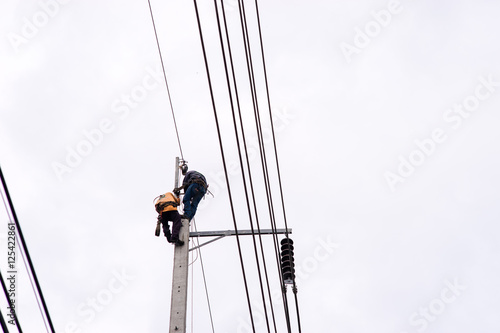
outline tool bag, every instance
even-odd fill
[[[159,237],[161,228],[161,216],[158,216],[158,220],[155,232],[155,236]]]

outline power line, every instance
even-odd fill
[[[40,285],[29,253],[19,221],[9,193],[8,189],[1,167],[0,168],[0,176],[3,188],[13,217],[17,232],[16,235],[18,234],[21,241],[22,251],[23,249],[28,261],[29,267],[35,283],[39,298],[41,300],[45,315],[45,317],[42,316],[44,320],[45,325],[47,325],[45,318],[47,319],[49,325],[52,332],[53,333],[55,332],[54,328]]]
[[[246,18],[244,2],[241,0],[239,2],[240,16],[242,28],[244,32],[244,42],[247,59],[247,65],[250,84],[252,92],[255,120],[258,134],[258,138],[262,165],[262,171],[264,175],[264,179],[266,190],[272,227],[276,229],[276,223],[269,176],[267,161],[263,139],[262,126],[257,99],[256,83],[254,74],[252,57],[248,31],[248,26]],[[280,277],[280,281],[283,288],[282,292],[284,303],[286,317],[287,321],[288,331],[291,332],[290,322],[286,292],[286,287],[281,275],[281,263],[279,259],[279,247],[277,237],[275,234],[274,236],[276,259]],[[261,42],[262,57],[263,55],[263,49],[262,36],[260,26],[260,18],[258,14],[258,5],[256,1],[256,9],[259,26],[259,35]],[[272,118],[267,80],[267,73],[266,76],[266,89],[267,93],[271,125],[272,123]],[[297,311],[299,331],[300,333],[300,323],[297,299],[296,297],[296,305]],[[296,296],[296,286],[294,282],[294,287],[293,289]],[[262,60],[265,70],[265,60],[263,56]]]
[[[177,126],[174,110],[173,108],[171,96],[168,83],[165,69],[162,55],[158,37],[155,23],[152,9],[151,5],[150,0],[148,0],[148,2],[151,18],[155,36],[156,41],[159,55],[161,63],[163,74],[165,81],[167,93],[169,101],[175,129],[180,153],[182,160],[184,160],[179,133]]]
[[[9,333],[9,331],[6,323],[3,317],[2,311],[0,309],[0,324],[4,333]]]
[[[21,248],[20,250],[21,254],[26,271],[36,300],[38,308],[43,319],[46,330],[48,331],[48,329],[46,321],[44,317],[42,306],[41,306],[39,297],[37,295],[36,288],[34,284],[33,278],[28,267],[26,257]],[[4,194],[0,190],[0,195],[1,195],[4,206],[6,210],[7,216],[9,218],[9,222],[12,223],[13,219],[12,214],[10,211],[5,198]],[[19,240],[17,233],[15,235],[15,242],[20,243]],[[14,316],[15,314],[15,307],[14,309]],[[10,300],[8,304],[11,304]],[[15,317],[17,323],[17,316],[16,318]]]
[[[272,231],[276,230],[276,225],[272,200],[272,195],[270,191],[269,182],[267,171],[267,165],[265,157],[265,152],[263,146],[263,141],[260,117],[258,117],[259,111],[257,98],[256,87],[253,70],[253,65],[247,24],[244,4],[243,1],[239,1],[239,9],[241,26],[243,33],[243,41],[245,49],[245,53],[247,62],[247,68],[249,83],[251,91],[255,122],[261,160],[262,171],[264,179],[266,194]],[[273,234],[273,240],[275,251],[275,258],[279,273],[280,284],[282,287],[282,292],[283,304],[288,333],[291,333],[290,316],[289,316],[287,296],[283,289],[284,284],[281,274],[281,265],[279,257],[279,248],[277,244],[277,235]]]
[[[248,28],[243,1],[239,1],[240,15],[249,78],[256,126],[258,137],[265,186],[272,228],[276,230],[276,220],[274,214],[273,202],[266,155],[264,145],[262,127],[258,105],[258,99],[256,85],[252,60],[250,42],[248,34]],[[244,187],[248,213],[253,236],[255,255],[256,259],[263,302],[268,330],[270,331],[265,298],[263,290],[262,277],[256,243],[247,185],[245,169],[243,165],[241,148],[240,143],[240,137],[236,123],[233,98],[225,49],[222,35],[222,31],[217,4],[217,0],[214,0],[216,14],[218,26],[221,50],[223,57],[228,91],[233,119],[233,123]],[[198,23],[209,84],[217,127],[225,171],[226,169],[224,154],[219,126],[208,65],[197,7],[195,1]],[[232,60],[232,55],[228,33],[227,24],[225,24],[228,49],[232,72],[236,99],[240,117],[240,123],[243,140],[246,149],[246,144],[244,136],[244,128],[242,120],[234,68]],[[291,333],[291,329],[285,285],[281,274],[279,274],[281,284],[288,330]],[[254,201],[254,208],[256,208],[252,177],[248,159],[248,151],[245,150],[245,155],[247,159],[248,172]],[[274,241],[276,258],[279,272],[281,272],[281,264],[279,258],[278,242],[275,234]],[[234,223],[236,224],[231,194],[229,190],[229,194]],[[262,239],[261,244],[262,258],[265,266],[265,257],[263,252]],[[222,1],[222,11],[225,21],[224,5]],[[240,259],[242,262],[242,270],[244,267],[240,251]],[[255,209],[256,218],[258,218],[257,210]],[[268,280],[267,269],[266,272],[266,280]],[[260,27],[259,25],[259,34],[261,37]],[[270,289],[268,283],[268,290],[270,295]],[[294,292],[297,291],[294,284]],[[272,116],[270,112],[271,121],[272,123]],[[228,176],[226,171],[226,181]],[[267,103],[270,105],[269,98]],[[271,307],[272,301],[270,296]],[[253,318],[252,325],[254,327]],[[228,188],[230,188],[228,181]],[[249,304],[250,312],[251,308]]]
[[[279,184],[281,201],[285,227],[285,231],[288,228],[284,198],[281,176],[276,140],[274,125],[272,117],[271,103],[269,89],[264,51],[259,9],[258,4],[258,0],[255,0],[256,13],[260,44],[264,76],[268,106],[273,141],[278,179]],[[293,286],[293,290],[295,297],[295,301],[297,317],[299,332],[301,332],[301,327],[300,316],[297,293],[297,289],[295,280],[295,276],[296,275],[292,274]],[[288,233],[286,233],[286,237],[288,240]]]
[[[226,79],[232,114],[234,131],[236,139],[239,161],[242,172],[242,179],[244,187],[246,201],[248,213],[252,234],[255,255],[258,273],[265,318],[266,318],[266,324],[269,332],[270,332],[270,328],[267,308],[265,299],[263,282],[258,253],[252,216],[245,172],[242,157],[242,153],[240,144],[233,99],[232,94],[231,85],[229,77],[229,71],[226,58],[223,38],[221,24],[219,16],[219,12],[217,4],[217,0],[214,0],[215,9],[218,26],[218,28],[220,43],[224,64]],[[225,25],[226,29],[226,38],[228,46],[228,50],[231,61],[231,65],[233,70],[233,80],[234,78],[234,69],[232,59],[232,55],[227,29],[227,25]],[[243,133],[244,129],[242,126],[241,130]],[[225,18],[224,14],[224,23],[226,23]],[[236,83],[235,85],[235,91],[236,89]],[[265,260],[264,256],[262,260]],[[222,7],[223,9],[223,2]]]
[[[197,244],[198,248],[197,251],[199,255],[202,272],[202,273],[207,301],[209,312],[210,319],[211,323],[212,332],[215,333],[213,318],[212,313],[207,284],[206,278],[203,261],[201,253],[201,249],[199,247],[199,237],[197,237]],[[196,222],[194,218],[193,217],[193,222],[196,233],[197,231]]]
[[[255,325],[253,317],[249,292],[241,247],[237,226],[236,219],[232,197],[224,150],[222,142],[221,132],[216,108],[214,94],[210,74],[205,46],[203,36],[198,8],[196,0],[193,0],[194,3],[200,38],[203,54],[209,87],[216,125],[219,143],[223,165],[228,192],[233,222],[236,234],[237,245],[239,253],[241,267],[245,288],[252,327],[252,328],[255,333]]]
[[[192,270],[191,279],[191,333],[193,333],[194,329],[194,270]],[[190,256],[192,257],[195,255],[193,254]],[[194,261],[191,262],[194,263]],[[191,264],[190,265],[191,267]]]
[[[249,180],[257,228],[259,237],[262,259],[268,294],[270,304],[270,308],[275,332],[277,333],[276,321],[270,287],[266,261],[264,253],[264,248],[260,231],[260,227],[259,216],[256,203],[256,199],[251,168],[249,159],[245,132],[245,128],[243,124],[243,119],[239,99],[238,86],[236,80],[236,74],[233,61],[228,29],[224,6],[224,1],[221,2],[225,29],[230,61],[236,100],[242,136],[243,145],[245,153],[246,162],[249,176]]]
[[[13,301],[11,299],[6,286],[2,275],[0,270],[0,282],[2,286],[3,291],[7,300],[9,305],[11,306],[13,305]],[[16,325],[20,333],[22,333],[22,330],[19,322],[17,316],[17,314],[14,307],[14,309],[11,308],[11,313],[13,314]],[[3,321],[3,317],[0,312],[0,317],[2,317],[2,321]],[[9,330],[5,331],[8,332],[8,331]]]
[[[272,228],[276,231],[276,224],[269,172],[264,144],[262,125],[258,103],[257,89],[253,66],[248,28],[243,0],[239,0],[239,5],[242,30],[252,101],[254,108],[255,124],[257,131],[264,180]],[[259,254],[258,254],[249,195],[249,190],[247,186],[246,172],[243,160],[238,127],[236,120],[235,108],[229,73],[228,62],[222,34],[222,27],[219,15],[217,0],[214,0],[221,50],[223,58],[227,85],[233,119],[233,123],[242,177],[245,193],[246,202],[253,240],[255,256],[257,265],[262,297],[268,330],[270,330],[260,264]],[[230,203],[233,220],[236,232],[240,260],[252,325],[255,333],[255,327],[249,297],[247,281],[238,233],[233,202],[219,123],[213,89],[199,14],[196,0],[194,0],[196,15],[207,75],[208,82],[217,130]],[[250,186],[254,207],[254,211],[258,229],[260,229],[251,169],[249,162],[243,123],[232,55],[223,1],[221,1],[222,11],[226,36],[226,40],[233,78],[235,96],[240,121],[241,135],[243,142]],[[262,257],[275,329],[277,331],[270,292],[269,279],[265,262],[264,249],[262,239],[259,235]],[[288,330],[291,333],[291,329],[286,290],[282,276],[279,274],[281,284]],[[272,117],[267,79],[267,72],[264,67],[269,113],[271,122],[277,167],[279,169]],[[274,237],[274,244],[277,263],[279,272],[281,272],[281,264],[279,258],[279,248],[276,234]],[[260,25],[260,17],[258,17],[262,59],[264,63],[262,36]],[[281,183],[281,174],[279,173],[280,190],[283,210],[284,206],[283,193]],[[297,300],[296,302],[297,315],[299,314]],[[296,287],[294,283],[294,292],[296,295]],[[258,6],[256,2],[256,8],[258,16]],[[299,331],[300,329],[300,318],[299,320]]]

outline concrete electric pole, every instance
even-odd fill
[[[174,260],[172,284],[171,304],[170,325],[169,333],[185,333],[186,331],[187,294],[188,286],[188,274],[189,244],[189,219],[182,219],[182,226],[180,230],[179,237],[180,240],[185,241],[183,246],[175,245],[174,252]],[[179,188],[180,161],[178,156],[176,159],[175,178],[175,183],[174,188]]]

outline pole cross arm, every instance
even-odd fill
[[[292,228],[286,229],[261,229],[260,232],[256,230],[252,231],[253,230],[239,230],[236,232],[235,230],[215,231],[210,231],[190,232],[189,237],[207,237],[228,236],[232,236],[237,234],[240,235],[250,235],[254,234],[256,235],[281,234],[292,233]]]
[[[202,244],[192,248],[188,251],[192,251],[227,236],[242,235],[261,235],[284,234],[292,234],[292,229],[288,229],[261,229],[260,231],[244,230],[238,230],[237,232],[234,230],[216,231],[212,231],[190,232],[189,235],[191,237],[216,237],[216,238]]]

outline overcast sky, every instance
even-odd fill
[[[500,332],[499,199],[500,49],[498,41],[500,2],[491,0],[291,1],[259,1],[266,61],[287,216],[295,246],[299,303],[302,332],[381,333],[454,332]],[[174,162],[179,153],[147,1],[7,0],[0,3],[0,162],[57,332],[166,332],[169,324],[173,247],[162,238],[153,236],[156,222],[153,199],[174,186]],[[234,229],[193,4],[189,1],[151,1],[184,155],[191,169],[204,173],[215,197],[207,196],[195,217],[198,231]],[[216,332],[252,332],[235,237],[223,239],[201,248]],[[239,228],[249,227],[212,1],[199,1],[200,11]],[[225,0],[248,139],[251,164],[254,171],[263,228],[269,228],[262,180],[241,40],[236,0]],[[19,251],[16,256],[18,313],[24,332],[43,332],[43,325]],[[193,297],[190,289],[188,326],[190,332],[212,332],[199,259],[192,265]],[[241,240],[257,333],[266,331],[251,237]],[[7,213],[0,211],[1,271],[7,271]],[[272,244],[266,235],[265,246],[273,292],[280,292]],[[258,92],[263,112],[267,111],[260,61],[256,60]],[[253,2],[247,3],[254,52],[258,54]],[[278,296],[273,303],[280,332],[285,332],[283,306]],[[268,115],[264,112],[263,123],[267,150],[272,153]],[[274,159],[270,159],[273,193],[278,194]],[[292,311],[293,332],[297,332],[295,310]],[[288,290],[290,306],[294,308],[292,291]],[[7,304],[2,298],[1,311],[7,313]],[[277,227],[284,227],[281,216]]]

